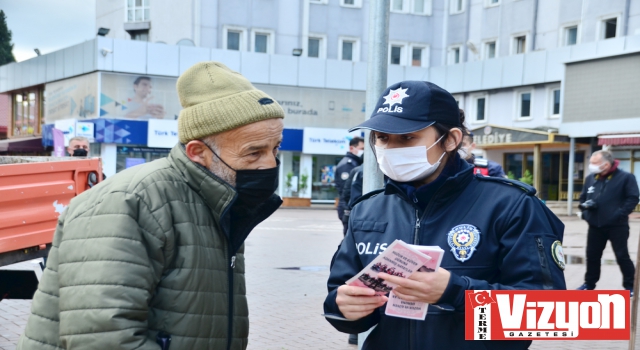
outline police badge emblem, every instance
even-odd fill
[[[553,242],[551,249],[552,256],[554,260],[554,261],[561,270],[565,270],[565,266],[566,266],[563,252],[562,243],[558,240],[557,240]]]
[[[448,235],[448,243],[455,258],[460,262],[464,262],[471,258],[472,255],[475,251],[480,239],[480,231],[475,226],[467,224],[463,224],[452,228]]]

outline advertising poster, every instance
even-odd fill
[[[177,120],[181,107],[176,89],[176,78],[162,78],[150,76],[102,73],[101,79],[100,118],[141,120],[160,119]]]
[[[73,78],[51,83],[47,83],[45,87],[45,123],[50,124],[58,120],[67,119],[93,119],[98,117],[97,105],[97,101],[96,97],[98,88],[98,73],[93,73]]]
[[[364,91],[352,91],[332,89],[324,89],[257,84],[252,84],[257,88],[265,92],[279,102],[285,112],[287,128],[322,127],[328,127],[342,125],[356,125],[364,121],[366,96]]]

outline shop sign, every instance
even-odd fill
[[[485,127],[472,130],[474,134],[473,140],[477,146],[490,145],[495,145],[517,143],[529,143],[544,142],[549,140],[549,134],[545,133],[529,132],[513,129],[502,128],[489,126],[485,126]]]
[[[64,138],[64,146],[67,147],[70,139],[76,136],[76,119],[64,119],[62,120],[56,120],[54,124],[55,129],[62,131]]]
[[[316,128],[306,127],[303,132],[303,153],[308,154],[331,155],[344,155],[349,149],[349,144],[350,140],[357,136],[361,136],[361,131],[350,133],[344,129],[320,128]]]
[[[79,136],[84,137],[90,140],[94,140],[94,124],[91,122],[76,122],[76,136]]]
[[[172,148],[179,142],[178,135],[178,124],[177,120],[166,120],[152,119],[148,121],[148,128],[147,143],[148,147],[167,148]]]

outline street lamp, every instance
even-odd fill
[[[303,51],[303,50],[299,48],[294,48],[292,52],[293,56],[301,56]]]
[[[42,55],[41,54],[40,50],[37,48],[35,48],[34,51],[37,55],[38,56]]]
[[[110,29],[109,28],[105,28],[101,27],[101,29],[100,27],[97,33],[97,35],[101,36],[105,36],[109,33]]]

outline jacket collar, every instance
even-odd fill
[[[191,161],[187,156],[183,145],[177,144],[171,151],[168,157],[169,161],[174,165],[190,188],[199,195],[210,209],[216,220],[219,220],[220,216],[224,210],[236,197],[236,192],[233,187],[213,174],[202,166]]]
[[[351,159],[356,162],[357,165],[360,165],[361,163],[361,158],[354,154],[350,152],[347,152],[345,156]]]
[[[250,208],[234,205],[237,193],[232,186],[212,173],[207,169],[200,165],[191,161],[187,156],[183,144],[177,144],[169,154],[168,159],[173,166],[179,171],[184,180],[192,190],[198,194],[210,209],[215,221],[219,223],[220,227],[228,240],[233,255],[238,250],[254,227],[274,213],[282,203],[281,198],[274,194],[265,202]]]

